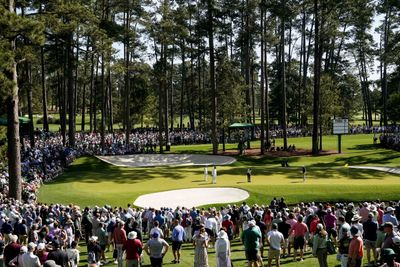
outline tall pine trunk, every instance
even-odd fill
[[[75,147],[75,129],[76,131],[75,124],[75,102],[74,79],[73,75],[74,65],[73,40],[73,36],[72,32],[68,34],[67,47],[67,63],[68,61],[67,70],[67,85],[68,107],[68,129],[69,147]]]
[[[49,131],[48,118],[48,114],[47,109],[48,111],[47,102],[47,97],[46,82],[45,71],[44,52],[44,48],[42,45],[40,49],[41,55],[41,75],[42,91],[42,95],[43,115],[43,129],[46,133],[47,132]]]
[[[95,58],[95,53],[93,47],[92,48],[91,54],[92,52],[91,59],[91,66],[90,83],[90,87],[89,106],[89,112],[90,110],[89,118],[89,122],[90,132],[94,131],[93,130],[93,123],[94,115],[93,110],[94,86],[94,68],[95,62],[94,64]]]
[[[108,96],[109,114],[109,132],[112,133],[114,132],[113,126],[114,122],[113,111],[113,93],[112,78],[110,62],[109,61],[108,68],[107,80]],[[110,53],[108,56],[109,60],[111,57]]]
[[[260,84],[260,94],[261,98],[260,103],[261,107],[261,130],[260,141],[261,155],[265,155],[265,100],[264,79],[264,37],[265,39],[264,32],[264,10],[265,0],[262,0],[260,8],[260,24],[261,42],[260,46],[261,51],[260,52],[261,60],[260,65],[261,69]]]
[[[268,96],[269,86],[268,80],[267,57],[268,53],[267,52],[267,47],[265,44],[264,55],[264,72],[265,92],[265,130],[266,134],[265,139],[268,143],[270,138],[269,129],[270,125],[269,124],[269,94]],[[264,24],[263,31],[264,37],[267,36],[267,21],[266,14],[264,14]]]
[[[35,147],[34,129],[33,120],[33,116],[32,89],[32,74],[31,63],[25,62],[26,74],[26,83],[28,108],[29,126],[29,133],[30,145],[32,148]]]
[[[385,5],[387,9],[384,21],[384,49],[382,58],[383,62],[383,79],[381,83],[382,89],[383,114],[383,123],[386,128],[388,124],[387,108],[388,90],[387,66],[387,55],[389,51],[388,45],[389,41],[389,33],[391,21],[390,22],[391,8],[387,5],[390,5],[385,0]]]
[[[175,47],[176,46],[172,45],[171,65],[170,80],[170,90],[169,97],[170,115],[170,130],[173,131],[174,127],[174,85],[173,83],[174,79],[174,63],[175,51]],[[169,123],[165,124],[168,125],[168,124]]]
[[[214,5],[213,0],[207,0],[208,16],[208,38],[209,44],[210,66],[210,81],[212,104],[212,135],[213,153],[214,155],[218,154],[218,146],[217,125],[217,97],[215,79],[215,69],[214,46],[214,38],[213,17],[213,13]]]
[[[168,106],[169,100],[168,102],[169,96],[169,89],[167,85],[167,45],[165,45],[165,49],[164,53],[165,53],[163,64],[163,71],[164,77],[163,81],[164,97],[164,118],[165,138],[165,144],[167,147],[169,140],[169,129],[168,124],[169,120],[169,104]],[[172,67],[173,69],[173,64]],[[171,71],[172,73],[172,68]]]
[[[101,118],[100,137],[100,141],[102,152],[103,153],[104,153],[105,147],[105,141],[106,113],[106,98],[105,79],[105,73],[104,55],[104,51],[101,55],[101,104]]]
[[[180,102],[180,131],[184,130],[183,129],[183,112],[184,102],[184,91],[186,87],[186,74],[185,55],[185,50],[184,46],[185,46],[184,40],[182,40],[181,52],[182,62],[182,66],[181,64],[182,70],[182,79],[181,83]]]
[[[282,16],[281,23],[281,70],[282,98],[282,120],[283,139],[284,149],[286,152],[287,148],[287,101],[286,74],[285,53],[285,16]],[[283,6],[285,7],[286,3],[285,0],[283,0]]]
[[[125,141],[126,151],[129,152],[130,150],[130,137],[131,129],[130,106],[130,72],[129,74],[130,58],[129,47],[130,43],[129,40],[130,18],[130,12],[129,5],[127,5],[127,8],[125,16],[126,21],[125,22],[125,40],[124,44],[125,60],[125,117],[124,115],[125,121]]]
[[[9,197],[13,198],[17,200],[21,200],[22,194],[21,169],[20,142],[19,124],[18,109],[19,98],[18,94],[19,88],[18,89],[17,66],[17,62],[13,58],[12,64],[11,71],[8,75],[10,79],[13,83],[11,90],[11,95],[7,99],[7,137],[8,145],[7,149],[8,157],[9,186]],[[15,5],[14,0],[9,0],[9,13],[15,13]],[[16,47],[15,39],[10,40],[10,50],[15,53]]]
[[[320,95],[320,84],[321,60],[321,56],[320,52],[321,50],[319,26],[319,0],[314,0],[315,25],[315,40],[314,63],[314,83],[313,106],[313,124],[312,147],[312,152],[315,156],[319,153],[318,146],[318,135],[319,117]]]

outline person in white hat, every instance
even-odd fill
[[[141,254],[143,249],[141,241],[137,238],[137,232],[133,231],[132,231],[128,233],[128,235],[127,240],[123,247],[123,249],[126,253],[126,267],[136,267],[140,266],[140,262]]]
[[[35,255],[34,252],[36,248],[36,244],[35,244],[32,242],[30,242],[27,247],[27,253],[23,254],[22,258],[23,266],[26,267],[40,267],[41,265],[38,256]]]
[[[357,213],[356,215],[354,215],[351,221],[352,221],[351,223],[351,227],[356,227],[359,231],[359,235],[362,236],[364,231],[363,226],[360,222],[361,218]]]
[[[394,211],[395,209],[389,206],[390,207],[387,207],[386,211],[383,217],[383,223],[390,222],[392,223],[394,227],[397,227],[398,225],[398,221],[394,214]]]
[[[217,235],[217,239],[215,245],[216,263],[216,267],[232,267],[231,262],[230,255],[231,255],[229,238],[228,237],[227,233],[223,230],[221,230]]]

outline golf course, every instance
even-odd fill
[[[108,205],[125,207],[129,203],[133,203],[138,196],[144,194],[183,188],[233,187],[243,189],[249,192],[250,196],[247,202],[251,204],[266,204],[274,197],[285,197],[288,203],[315,201],[334,202],[338,201],[395,200],[400,193],[399,175],[382,171],[366,169],[353,169],[352,166],[373,166],[396,167],[400,166],[400,154],[395,151],[384,149],[377,145],[372,144],[372,135],[349,135],[343,137],[343,154],[336,154],[337,142],[335,135],[324,137],[324,149],[333,153],[321,156],[295,156],[282,158],[269,155],[264,157],[254,156],[236,156],[237,161],[231,165],[223,166],[218,166],[218,180],[216,185],[203,180],[203,166],[181,166],[177,167],[165,166],[147,168],[143,167],[133,168],[114,166],[89,156],[79,158],[68,168],[64,174],[52,182],[46,184],[40,188],[39,200],[48,203],[73,203],[81,206]],[[184,153],[210,153],[211,145],[173,146],[171,153],[177,154]],[[289,144],[295,144],[297,148],[309,149],[310,138],[294,138],[289,140]],[[246,168],[252,168],[253,178],[251,183],[247,183],[246,176]],[[302,165],[307,168],[307,180],[303,184],[301,170]],[[289,167],[281,167],[281,160],[288,160]],[[235,150],[236,144],[229,144],[226,150]],[[256,148],[259,142],[252,142],[252,147]],[[281,140],[277,139],[277,144],[279,147]]]
[[[113,166],[95,157],[87,156],[79,158],[57,179],[42,186],[39,193],[39,201],[49,203],[77,204],[81,206],[108,205],[125,207],[129,203],[133,203],[137,197],[144,194],[186,188],[232,187],[247,190],[250,196],[246,201],[250,204],[268,204],[273,197],[284,197],[289,204],[312,201],[321,202],[380,200],[397,200],[400,193],[399,175],[382,171],[366,169],[353,169],[352,166],[379,166],[396,168],[400,166],[400,153],[372,144],[373,135],[348,135],[343,137],[343,154],[337,154],[337,136],[324,136],[324,150],[329,152],[322,156],[302,156],[280,157],[269,154],[263,157],[257,156],[233,156],[238,160],[230,165],[218,166],[218,178],[216,186],[209,180],[204,182],[203,166],[182,166],[138,167],[134,168]],[[172,146],[171,154],[211,154],[211,145]],[[235,266],[245,266],[245,259],[242,244],[235,239],[232,243],[232,259]],[[293,262],[292,258],[282,259],[283,266],[293,267],[298,266],[318,266],[318,261],[307,252],[305,258],[305,262]],[[194,251],[191,244],[185,244],[183,248],[181,266],[192,266]],[[289,139],[289,144],[295,144],[298,149],[310,150],[310,137]],[[251,184],[246,181],[246,168],[252,168],[253,178]],[[329,266],[338,265],[334,254],[328,257]],[[307,168],[307,179],[303,183],[301,169],[302,165]],[[209,249],[209,263],[215,262],[214,250]],[[227,144],[226,151],[236,151],[237,144]],[[173,258],[169,252],[165,259],[166,266]],[[282,160],[287,160],[290,167],[281,167]],[[252,148],[257,148],[260,142],[251,142]],[[85,260],[86,252],[82,249],[82,260]],[[283,140],[278,139],[276,143],[278,147]]]

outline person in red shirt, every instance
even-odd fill
[[[18,236],[16,235],[10,235],[10,240],[11,242],[4,248],[3,257],[4,266],[10,266],[8,265],[10,261],[19,255],[20,251],[21,245],[17,243],[18,239]]]
[[[234,228],[234,225],[231,219],[231,216],[227,214],[223,217],[222,227],[226,229],[226,232],[230,241],[231,240],[233,239]]]
[[[117,255],[118,267],[123,267],[123,246],[127,239],[126,232],[124,229],[124,223],[123,221],[119,221],[116,228],[114,230],[113,234],[113,238],[115,245],[115,247],[117,251]]]
[[[305,238],[307,231],[308,233],[308,228],[306,224],[303,221],[303,216],[299,214],[297,222],[293,225],[289,233],[289,235],[293,233],[294,235],[294,261],[296,261],[297,251],[299,248],[300,250],[300,261],[303,261],[303,257],[305,242]]]
[[[315,234],[317,230],[317,226],[320,222],[320,221],[319,217],[315,214],[314,214],[310,224],[310,232],[313,236]]]
[[[264,215],[263,220],[263,221],[267,227],[268,232],[271,228],[271,223],[274,218],[274,215],[270,209],[267,209]]]
[[[352,226],[350,230],[351,233],[353,237],[351,241],[349,246],[349,250],[348,259],[349,267],[361,267],[362,265],[362,259],[364,254],[363,241],[360,237],[359,231],[357,227],[353,226]]]
[[[123,249],[126,253],[126,267],[139,267],[140,265],[140,260],[141,254],[143,249],[141,241],[137,238],[137,233],[134,231],[132,231],[128,233],[128,237],[126,242],[124,243],[123,248]]]

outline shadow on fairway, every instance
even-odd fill
[[[388,150],[379,150],[378,152],[372,151],[369,153],[364,153],[361,155],[347,156],[349,155],[343,155],[343,157],[338,157],[331,162],[320,163],[316,163],[309,166],[318,167],[326,167],[339,166],[343,166],[348,163],[350,166],[363,165],[369,164],[370,165],[376,164],[379,165],[389,164],[395,159],[400,158],[400,154],[394,151]]]
[[[347,149],[350,150],[373,150],[382,149],[382,147],[380,145],[376,144],[358,144],[360,145],[355,145],[352,147]]]
[[[339,176],[343,178],[354,179],[383,179],[387,176],[387,172],[358,169],[351,169],[343,167],[335,167],[329,166],[323,167],[311,165],[312,166],[307,166],[307,179],[330,179],[335,178]],[[252,168],[252,172],[254,177],[261,176],[272,176],[281,175],[289,179],[301,179],[302,183],[302,178],[301,167],[272,167],[268,168],[257,166]],[[240,167],[235,168],[225,169],[219,171],[219,175],[241,175],[246,176],[246,168]],[[248,182],[237,182],[237,184],[245,184]]]
[[[183,167],[169,167],[135,168],[118,167],[104,162],[94,157],[82,157],[74,162],[73,164],[66,169],[65,173],[55,180],[47,184],[57,184],[68,183],[79,180],[79,181],[87,183],[94,183],[108,181],[124,184],[132,184],[137,183],[154,178],[159,178],[161,173],[165,177],[176,179],[182,179],[187,177],[186,173],[178,170]],[[184,167],[187,169],[192,169],[196,167]],[[199,170],[198,173],[202,173],[202,170]]]
[[[94,157],[87,157],[78,158],[71,166],[67,168],[64,174],[50,184],[60,184],[73,182],[78,180],[85,183],[95,183],[109,181],[122,184],[134,184],[156,178],[165,177],[177,180],[188,178],[188,170],[195,175],[203,175],[203,168],[196,166],[159,167],[143,168],[135,168],[119,167],[108,164]],[[386,172],[378,171],[344,168],[345,164],[352,166],[369,164],[370,165],[382,165],[387,164],[400,157],[400,153],[389,150],[377,150],[374,145],[360,145],[359,149],[366,149],[373,146],[375,150],[366,151],[362,154],[351,155],[347,154],[333,158],[328,162],[318,162],[307,165],[307,179],[330,179],[339,176],[350,179],[384,179],[387,174]],[[301,167],[281,167],[281,162],[287,160],[290,166],[292,166],[301,160],[301,157],[289,157],[285,158],[269,157],[247,157],[239,156],[237,162],[233,164],[228,168],[223,168],[218,170],[218,175],[236,175],[246,177],[246,173],[247,167],[251,167],[254,176],[262,175],[267,176],[281,175],[290,179],[302,179]],[[193,180],[192,182],[202,185],[209,185],[203,180]]]

